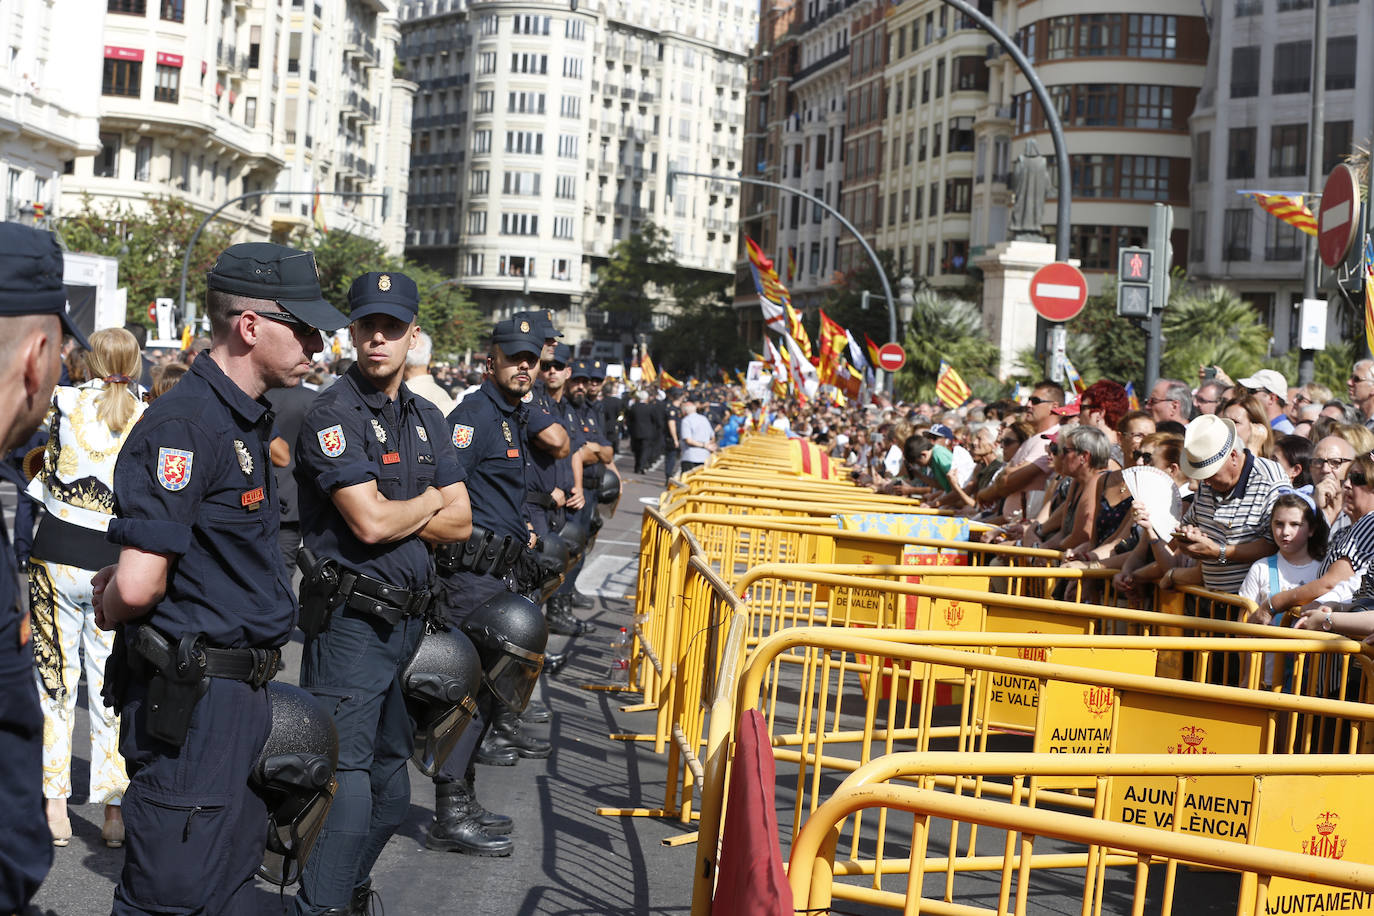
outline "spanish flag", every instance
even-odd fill
[[[865,348],[869,366],[876,368],[880,366],[878,356],[879,348],[866,333],[865,336]]]
[[[972,393],[968,385],[964,382],[955,369],[942,359],[938,372],[936,386],[936,394],[940,401],[948,408],[958,407],[968,400]]]
[[[312,208],[312,218],[314,226],[321,234],[326,234],[328,230],[326,225],[324,211],[321,200],[321,196],[317,186],[313,195]]]
[[[1302,195],[1275,194],[1260,192],[1248,192],[1251,197],[1265,210],[1279,219],[1312,236],[1316,236],[1318,232],[1316,219],[1304,202]]]

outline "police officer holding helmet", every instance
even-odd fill
[[[279,668],[279,651],[295,622],[296,605],[277,545],[279,517],[269,451],[273,420],[264,391],[300,383],[323,344],[320,329],[337,329],[346,319],[322,298],[313,255],[264,242],[226,248],[207,276],[206,312],[212,325],[212,342],[179,383],[144,414],[120,452],[114,475],[116,514],[107,536],[122,547],[118,563],[100,571],[93,580],[93,604],[99,626],[119,629],[106,680],[107,699],[122,707],[121,751],[132,781],[122,803],[127,832],[125,864],[115,891],[113,913],[256,912],[252,878],[262,860],[268,823],[266,803],[249,788],[249,778],[270,733],[272,713],[265,685]]]
[[[6,828],[0,831],[0,914],[23,911],[51,866],[53,852],[42,804],[42,719],[33,672],[34,663],[27,616],[21,615],[14,555],[5,525],[0,524],[0,809],[5,812]],[[26,441],[42,422],[60,374],[63,330],[84,347],[88,344],[66,315],[62,252],[53,234],[14,223],[0,225],[0,391],[6,392],[0,406],[0,443],[6,453]]]
[[[528,590],[534,584],[526,578],[534,538],[526,510],[526,442],[533,429],[527,425],[531,417],[551,428],[552,418],[526,404],[550,330],[531,315],[500,321],[494,328],[487,363],[487,377],[477,391],[464,398],[449,416],[453,444],[471,485],[472,533],[467,542],[437,551],[444,608],[450,623],[461,627],[479,608],[493,601],[527,602],[514,593]],[[436,816],[426,839],[426,847],[484,856],[508,856],[513,848],[511,818],[485,810],[476,799],[475,764],[480,743],[498,715],[495,697],[487,690],[478,701],[480,720],[468,728],[436,777]],[[508,710],[501,723],[516,741],[499,748],[488,747],[484,763],[514,765],[524,742]]]
[[[370,872],[376,859],[410,807],[407,765],[414,736],[406,708],[402,672],[421,640],[432,605],[433,567],[429,546],[467,539],[472,526],[464,477],[444,418],[431,403],[411,393],[403,382],[406,355],[417,340],[418,291],[413,280],[401,273],[371,272],[356,278],[349,291],[350,329],[358,360],[337,382],[319,394],[308,409],[296,448],[303,546],[302,625],[307,635],[300,682],[332,711],[339,736],[338,792],[301,881],[294,912],[301,914],[365,913],[371,893]]]

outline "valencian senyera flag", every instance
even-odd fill
[[[972,391],[952,366],[942,359],[938,372],[936,386],[936,395],[947,408],[954,408],[960,406],[971,397]]]

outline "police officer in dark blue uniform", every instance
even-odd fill
[[[484,601],[504,591],[527,591],[531,583],[520,579],[535,539],[526,509],[526,461],[529,415],[538,412],[549,429],[562,430],[541,411],[532,411],[527,402],[547,339],[544,324],[531,316],[504,320],[494,327],[487,363],[487,377],[478,390],[464,398],[449,416],[453,446],[468,476],[472,506],[472,533],[467,542],[439,552],[442,603],[449,622],[457,627]],[[513,848],[511,818],[485,810],[476,799],[474,763],[496,716],[490,697],[485,690],[478,702],[481,719],[468,727],[436,777],[436,816],[426,839],[426,847],[486,856],[507,856]],[[515,745],[527,737],[516,732],[506,748],[489,748],[483,762],[513,766],[521,752]]]
[[[351,914],[366,910],[372,865],[410,807],[407,762],[413,749],[400,674],[418,645],[431,609],[434,575],[429,546],[467,539],[472,527],[463,467],[459,464],[446,421],[432,403],[412,394],[402,381],[406,356],[417,340],[418,291],[413,280],[400,273],[371,272],[356,278],[349,291],[350,331],[358,355],[355,364],[333,385],[318,395],[307,411],[296,449],[302,537],[312,575],[302,587],[303,628],[308,632],[300,682],[332,711],[339,736],[338,791],[296,896],[296,914]]]
[[[578,510],[581,504],[573,505],[574,473],[574,459],[581,445],[580,437],[575,433],[578,427],[564,398],[571,362],[571,348],[558,342],[549,358],[541,360],[539,377],[532,388],[528,402],[530,414],[548,416],[568,434],[567,449],[553,449],[535,437],[527,451],[527,509],[536,535],[540,537],[561,529],[567,512]]]
[[[264,391],[300,383],[323,344],[319,329],[339,328],[346,319],[322,299],[313,255],[269,243],[248,243],[224,250],[207,276],[206,311],[212,326],[212,342],[179,383],[145,412],[120,451],[114,474],[115,514],[107,538],[123,547],[118,564],[100,571],[93,581],[93,602],[99,626],[119,628],[106,679],[107,700],[122,708],[120,749],[132,781],[122,803],[127,832],[125,864],[114,897],[114,913],[256,913],[252,879],[262,859],[268,822],[265,802],[248,788],[249,775],[270,731],[271,713],[265,684],[278,671],[280,652],[296,620],[296,605],[277,543],[279,519],[269,448],[273,419]]]
[[[15,560],[4,525],[0,523],[0,811],[4,812],[5,827],[0,832],[0,914],[23,911],[52,864],[51,838],[44,814],[41,788],[43,719],[38,702],[28,618],[21,615]],[[88,343],[66,316],[62,253],[54,234],[13,223],[1,223],[0,228],[0,392],[0,453],[16,448],[34,433],[47,409],[62,366],[60,355],[64,327],[84,348]]]

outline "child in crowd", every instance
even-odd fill
[[[1253,563],[1239,591],[1239,595],[1263,605],[1270,595],[1305,584],[1317,576],[1327,547],[1328,527],[1324,515],[1316,509],[1315,501],[1307,493],[1289,489],[1276,500],[1271,515],[1270,530],[1279,552]],[[1266,687],[1275,685],[1275,655],[1265,655],[1263,680]],[[1292,625],[1293,619],[1275,613],[1268,621],[1252,617],[1252,622]]]

